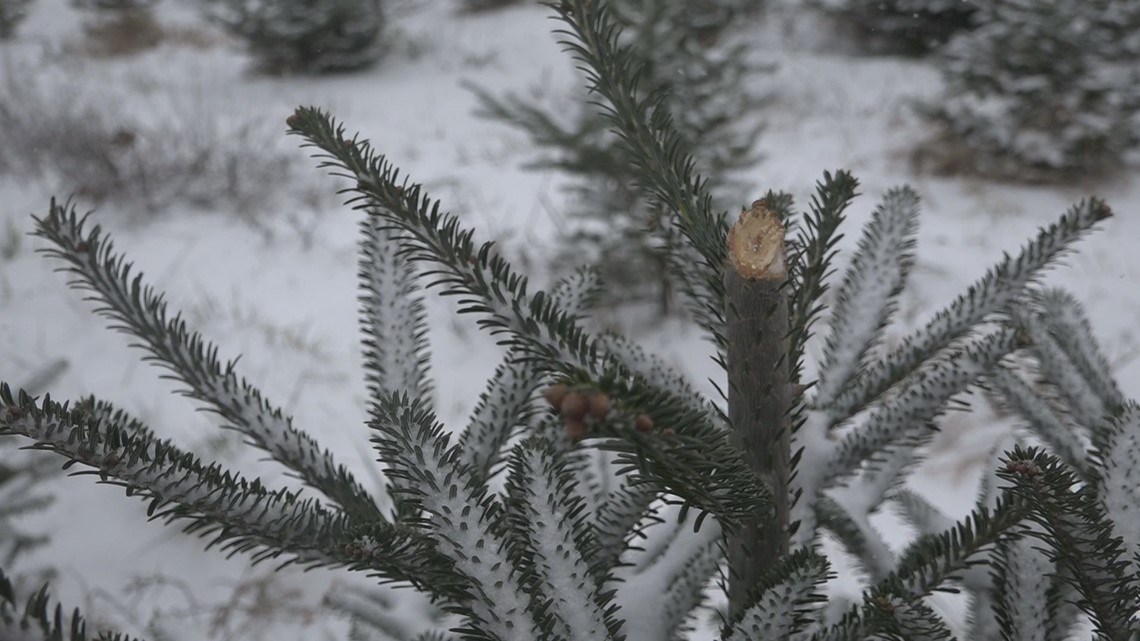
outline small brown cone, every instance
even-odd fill
[[[543,397],[553,409],[560,409],[562,401],[566,396],[569,390],[565,384],[557,384],[547,387],[543,392]]]
[[[645,433],[650,432],[653,428],[653,421],[648,415],[640,414],[635,418],[634,427],[637,431]]]
[[[578,392],[569,392],[562,400],[560,404],[560,411],[561,415],[569,420],[575,420],[579,421],[584,419],[589,409],[589,404],[585,395]]]
[[[612,408],[612,404],[609,396],[604,393],[598,392],[590,395],[589,400],[589,414],[594,418],[600,420],[605,419],[609,414]]]
[[[300,123],[300,117],[295,112],[286,118],[286,125],[292,129],[297,129]]]
[[[568,419],[565,423],[565,430],[568,437],[575,442],[579,441],[586,437],[588,433],[588,426],[584,420],[580,420]]]

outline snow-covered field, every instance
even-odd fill
[[[533,154],[522,134],[473,115],[474,100],[464,81],[501,91],[539,86],[561,93],[575,81],[570,63],[554,42],[546,10],[528,5],[480,15],[460,14],[450,2],[425,3],[400,19],[393,55],[368,72],[327,78],[264,78],[245,73],[245,59],[222,38],[184,38],[131,58],[81,61],[63,45],[79,39],[79,21],[65,0],[40,0],[17,42],[0,46],[3,68],[34,68],[47,95],[145,119],[173,117],[251,123],[281,136],[248,138],[294,160],[269,194],[241,207],[172,205],[157,211],[102,206],[93,216],[172,304],[228,358],[242,354],[239,370],[358,475],[379,485],[364,423],[365,396],[357,339],[355,270],[358,215],[339,204],[332,181],[285,134],[284,118],[299,104],[322,106],[359,131],[438,198],[542,278],[542,258],[560,224],[560,177],[519,168]],[[914,173],[907,155],[928,133],[906,107],[910,99],[938,94],[939,78],[929,64],[830,51],[817,27],[785,11],[771,17],[755,42],[779,66],[775,75],[758,78],[776,91],[761,144],[765,158],[754,170],[755,192],[786,189],[802,204],[824,170],[849,168],[863,183],[843,246],[849,248],[884,190],[908,182],[924,198],[917,268],[902,302],[905,324],[891,330],[896,336],[921,323],[997,260],[1086,194],[1102,195],[1118,213],[1050,275],[1052,283],[1069,288],[1085,305],[1126,394],[1140,397],[1140,217],[1140,170],[1108,184],[1028,187]],[[54,587],[67,606],[79,605],[96,618],[153,638],[190,639],[197,628],[217,639],[343,639],[344,622],[321,611],[320,597],[339,571],[281,572],[202,549],[202,541],[145,519],[145,504],[85,477],[57,481],[55,505],[28,521],[29,530],[51,532],[52,542],[26,561],[30,565],[50,563],[61,573]],[[188,403],[105,324],[35,249],[41,242],[19,234],[32,228],[29,214],[45,215],[50,197],[70,192],[65,175],[34,181],[0,174],[0,377],[17,385],[57,358],[70,365],[49,389],[56,398],[73,398],[92,393],[128,410],[174,441],[276,484],[293,482]],[[434,323],[432,365],[441,417],[455,425],[468,414],[495,363],[498,349],[444,300],[432,299],[429,310]],[[1010,426],[983,411],[951,414],[918,487],[951,513],[962,514],[973,500],[976,469],[991,442]],[[700,382],[716,374],[697,333],[673,321],[637,334]],[[165,23],[193,25],[194,15],[178,7],[162,7]],[[896,542],[905,535],[896,525],[885,522]]]

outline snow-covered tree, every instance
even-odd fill
[[[386,19],[382,0],[207,0],[207,16],[244,41],[259,68],[269,73],[321,73],[357,70],[373,64],[382,56]]]
[[[971,169],[984,174],[1031,180],[1048,180],[1062,175],[1079,176],[1105,174],[1135,156],[1140,145],[1140,4],[1132,0],[995,0],[979,5],[978,28],[951,40],[940,62],[946,85],[943,95],[923,108],[943,133],[927,152],[937,161]]]
[[[757,162],[756,144],[762,129],[756,115],[766,99],[756,77],[772,67],[755,55],[752,17],[764,6],[762,0],[615,0],[609,3],[626,43],[632,45],[644,64],[638,87],[638,100],[660,93],[663,106],[680,134],[679,142],[694,156],[699,172],[708,179],[718,207],[735,207],[748,201],[740,173]],[[539,158],[528,165],[532,169],[556,169],[571,178],[566,187],[571,194],[553,263],[556,270],[564,273],[584,264],[597,265],[607,286],[600,303],[607,306],[630,301],[657,301],[659,312],[669,312],[676,287],[665,265],[668,244],[674,242],[664,221],[669,212],[637,183],[633,153],[610,130],[604,116],[591,104],[589,96],[575,87],[567,95],[551,94],[546,101],[520,95],[496,96],[478,89],[482,113],[524,131],[539,150]]]
[[[859,37],[873,52],[909,55],[924,55],[936,49],[956,34],[970,29],[975,25],[974,17],[978,7],[977,0],[811,0],[811,4],[858,30]]]
[[[1061,638],[1087,618],[1099,639],[1136,639],[1140,598],[1135,457],[1140,449],[1140,405],[1126,400],[1111,378],[1079,306],[1065,293],[1039,287],[1040,273],[1112,212],[1097,198],[1080,201],[893,348],[883,338],[914,261],[919,202],[910,188],[889,190],[868,222],[842,281],[831,282],[834,248],[858,184],[848,173],[825,174],[802,217],[787,194],[769,192],[731,224],[716,208],[660,97],[640,101],[636,79],[645,61],[626,45],[604,1],[577,0],[556,5],[565,45],[584,68],[613,128],[633,153],[638,184],[670,213],[663,221],[678,240],[665,250],[685,301],[724,369],[722,397],[703,397],[676,371],[626,337],[589,332],[580,316],[600,287],[596,271],[580,269],[549,290],[536,290],[508,261],[375,150],[318,109],[300,108],[286,122],[334,173],[350,177],[354,205],[364,214],[359,277],[371,440],[388,478],[388,501],[373,495],[188,325],[73,206],[54,203],[36,227],[47,249],[106,315],[228,427],[295,473],[316,494],[305,497],[199,460],[108,405],[67,406],[0,387],[0,433],[22,436],[150,502],[156,518],[182,522],[224,549],[307,566],[330,566],[417,588],[443,613],[434,630],[390,626],[392,601],[362,590],[337,593],[330,602],[355,615],[354,639],[639,640],[682,639],[717,576],[728,597],[721,638],[730,641],[950,639],[949,626],[924,600],[936,589],[971,591],[973,639]],[[966,390],[980,387],[1025,419],[1026,442],[1001,455],[972,514],[955,523],[901,483],[922,458],[942,412]],[[461,310],[498,339],[506,353],[469,419],[454,432],[440,423],[431,399],[423,289],[458,297]],[[859,603],[823,596],[832,571],[819,542],[826,531],[839,540],[865,570],[867,589]],[[922,535],[896,555],[868,519],[887,504],[897,504]],[[803,374],[807,347],[827,305],[831,309],[816,380]]]
[[[14,37],[17,27],[27,16],[28,12],[33,0],[0,0],[0,40],[6,40]]]

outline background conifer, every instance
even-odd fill
[[[1009,178],[1040,181],[1062,177],[1103,175],[1133,159],[1140,137],[1140,21],[1140,4],[1127,0],[1093,0],[1084,3],[1065,0],[995,0],[978,7],[977,29],[960,35],[948,45],[940,63],[946,83],[944,94],[923,109],[942,130],[943,136],[931,145],[930,156],[955,168]]]
[[[757,75],[771,71],[771,65],[757,58],[749,44],[751,26],[764,4],[759,0],[616,0],[609,5],[623,34],[623,43],[632,45],[644,64],[638,90],[640,99],[663,95],[662,105],[680,134],[678,142],[693,155],[698,170],[709,182],[718,207],[738,207],[747,199],[741,172],[755,165],[762,123],[758,115],[767,95],[759,88]],[[569,176],[571,197],[553,267],[564,273],[583,264],[597,265],[607,286],[598,303],[606,307],[633,300],[654,302],[658,312],[670,311],[677,284],[669,277],[664,246],[676,242],[664,220],[668,212],[637,184],[630,154],[588,98],[575,88],[568,103],[559,92],[551,104],[517,95],[495,96],[484,90],[477,91],[484,114],[523,130],[540,150],[541,156],[529,165],[536,169],[554,168]]]
[[[206,5],[209,17],[243,40],[261,70],[271,73],[318,73],[348,71],[364,68],[373,64],[382,56],[386,23],[383,0],[209,0]]]

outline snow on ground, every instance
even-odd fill
[[[90,89],[75,100],[112,96],[124,109],[147,110],[156,98],[175,106],[205,96],[205,117],[246,118],[285,130],[284,119],[298,103],[325,107],[366,137],[470,224],[536,269],[560,221],[558,176],[519,169],[532,155],[522,135],[472,115],[474,101],[463,82],[504,90],[543,86],[557,93],[574,81],[571,65],[555,44],[545,9],[522,7],[481,15],[462,15],[441,1],[403,17],[394,55],[371,71],[330,78],[262,78],[245,74],[244,61],[224,39],[205,49],[174,43],[134,58],[81,64],[75,81]],[[849,247],[885,189],[909,182],[924,199],[918,265],[903,302],[904,321],[894,335],[918,325],[999,259],[1085,194],[1099,193],[1119,212],[1050,278],[1083,301],[1126,393],[1140,397],[1140,340],[1133,320],[1140,314],[1140,263],[1133,248],[1140,239],[1140,172],[1102,186],[1016,187],[975,179],[914,174],[906,157],[925,130],[906,108],[907,100],[937,93],[938,77],[926,63],[828,53],[811,26],[786,29],[789,16],[781,15],[756,40],[780,67],[775,76],[759,80],[779,87],[761,145],[766,158],[755,170],[757,195],[770,188],[792,191],[802,204],[825,169],[849,168],[861,179],[863,196],[852,207],[845,247]],[[363,420],[365,395],[357,349],[355,282],[356,215],[338,204],[334,182],[320,175],[293,139],[282,137],[279,148],[296,156],[298,172],[260,212],[202,211],[185,205],[129,215],[105,205],[92,218],[112,232],[117,245],[228,358],[242,354],[240,371],[366,482],[378,486]],[[61,573],[55,589],[64,601],[130,630],[159,637],[150,621],[189,630],[185,616],[218,639],[343,638],[344,622],[319,614],[319,598],[337,572],[280,572],[203,549],[200,541],[145,519],[144,504],[85,478],[59,481],[55,505],[28,525],[52,533],[52,543],[30,562],[52,562]],[[126,408],[175,441],[277,484],[292,482],[178,396],[121,336],[112,333],[33,249],[42,243],[24,236],[0,262],[0,378],[18,383],[54,359],[65,357],[71,366],[50,388],[57,399],[92,393]],[[434,373],[441,417],[454,426],[466,416],[497,360],[497,349],[445,301],[431,300]],[[947,418],[938,457],[916,485],[955,516],[964,513],[973,499],[977,467],[992,441],[1010,426],[984,414]],[[18,43],[0,49],[5,64],[79,37],[79,22],[63,0],[41,0]],[[45,214],[50,194],[66,195],[67,186],[49,177],[36,181],[0,176],[0,235],[30,228],[28,213]],[[640,333],[641,339],[701,382],[716,374],[696,333],[673,321]],[[162,15],[170,23],[191,24],[194,16],[174,7]],[[906,534],[887,518],[883,523],[897,544]]]

